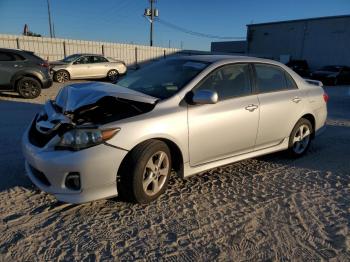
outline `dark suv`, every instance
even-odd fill
[[[15,91],[25,98],[35,98],[39,96],[42,88],[49,88],[52,84],[52,79],[49,73],[49,64],[44,60],[36,55],[32,52],[18,49],[10,49],[0,48],[0,90]]]
[[[285,64],[301,76],[304,77],[308,77],[310,76],[310,72],[308,64],[306,60],[292,60]]]

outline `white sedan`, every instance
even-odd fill
[[[287,150],[292,157],[299,157],[306,153],[312,140],[323,130],[327,114],[327,95],[318,81],[306,81],[286,66],[274,61],[248,57],[220,56],[171,57],[145,67],[121,79],[116,85],[98,82],[73,84],[63,87],[54,101],[48,101],[42,111],[35,118],[23,136],[23,149],[27,174],[39,188],[56,196],[59,200],[72,203],[80,203],[119,195],[125,200],[147,204],[165,192],[172,169],[181,177],[187,177],[212,168],[278,151]]]
[[[104,57],[105,56],[94,54],[74,54],[69,56],[62,60],[50,63],[51,69],[52,74],[55,81],[61,83],[67,81],[71,79],[94,79],[107,78],[111,81],[115,81],[118,77],[126,73],[127,69],[125,62]]]

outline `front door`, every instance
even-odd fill
[[[203,80],[199,84],[193,91],[200,90],[212,90],[218,92],[219,100],[217,104],[197,105],[188,105],[189,146],[190,160],[190,165],[194,166],[248,152],[253,150],[257,133],[259,114],[258,96],[252,94],[250,68],[250,64],[229,64],[215,70],[211,73]]]
[[[91,56],[83,56],[74,61],[70,67],[70,72],[71,78],[80,78],[89,77],[91,74],[91,66],[93,65],[92,61]]]

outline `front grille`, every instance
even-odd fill
[[[36,129],[36,126],[37,116],[36,116],[29,130],[29,140],[32,145],[33,143],[33,145],[41,148],[45,146],[57,133],[55,132],[53,132],[49,134],[44,134],[40,132]]]
[[[51,186],[51,184],[46,177],[44,173],[40,171],[33,167],[34,166],[29,165],[31,172],[35,177],[37,179],[43,184],[47,186]]]

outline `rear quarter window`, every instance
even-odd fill
[[[26,52],[26,54],[29,59],[43,61],[44,59],[38,56],[34,53],[30,52]]]
[[[11,54],[7,52],[0,52],[0,61],[15,61],[15,57]]]

